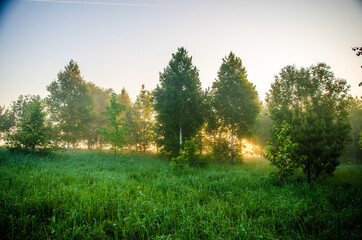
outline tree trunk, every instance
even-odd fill
[[[307,172],[307,181],[310,186],[311,183],[311,174],[310,169],[307,169],[306,174]]]
[[[69,139],[67,142],[67,152],[69,152],[70,144]]]
[[[181,123],[179,124],[180,130],[179,140],[180,148],[180,155],[182,152],[182,128]]]
[[[230,163],[233,165],[234,163],[234,158],[233,160],[234,155],[233,157],[234,153],[234,146],[233,139],[234,129],[232,125],[231,130],[232,130],[231,133],[231,159]]]
[[[351,132],[352,136],[353,148],[354,160],[354,165],[356,165],[356,157],[355,142],[354,137],[353,130],[351,131],[352,133]]]

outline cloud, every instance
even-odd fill
[[[99,2],[85,1],[78,1],[56,0],[25,0],[29,2],[34,2],[53,3],[71,4],[75,4],[94,5],[100,5],[119,6],[138,7],[165,7],[170,5],[151,4],[142,4],[124,3],[107,2],[97,1]]]

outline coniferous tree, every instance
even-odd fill
[[[248,81],[246,71],[242,64],[241,59],[237,57],[231,52],[230,52],[229,56],[225,57],[218,73],[218,77],[212,87],[212,108],[217,119],[216,123],[231,134],[231,162],[233,165],[234,147],[234,136],[238,136],[240,138],[250,136],[252,135],[255,123],[260,110],[260,105],[255,87],[252,83]]]
[[[47,88],[50,93],[47,99],[47,102],[50,109],[53,122],[55,123],[59,131],[62,140],[67,143],[67,151],[71,142],[74,144],[85,137],[91,122],[94,118],[93,112],[94,106],[90,91],[82,77],[77,63],[71,60],[67,66],[65,66],[65,70],[59,72],[57,81],[53,81]]]
[[[124,145],[128,147],[129,151],[134,147],[138,148],[137,147],[137,118],[139,118],[138,114],[133,105],[130,98],[128,93],[125,88],[122,88],[121,92],[118,96],[118,103],[123,104],[121,105],[125,106],[125,112],[124,110],[120,117],[124,119],[124,125],[127,132],[127,137],[125,141]]]
[[[197,68],[192,63],[192,59],[184,48],[179,48],[177,53],[173,54],[169,64],[160,75],[160,83],[153,92],[154,108],[156,112],[156,117],[158,125],[156,127],[157,132],[160,137],[157,143],[162,146],[165,151],[170,153],[174,156],[178,155],[182,148],[183,141],[193,138],[200,129],[204,121],[203,110],[203,96]]]
[[[152,118],[153,114],[152,103],[152,92],[145,90],[145,85],[142,85],[142,88],[138,96],[134,105],[135,110],[137,111],[138,117],[136,120],[137,145],[141,146],[143,152],[145,153],[147,149],[151,143],[153,138],[153,123]]]

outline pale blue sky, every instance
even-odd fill
[[[159,72],[165,68],[178,47],[184,46],[193,58],[193,62],[199,70],[203,89],[209,87],[215,79],[223,57],[232,51],[241,58],[248,73],[248,80],[255,84],[262,101],[276,75],[285,65],[294,64],[298,67],[324,62],[331,66],[336,76],[347,80],[352,87],[352,94],[362,96],[362,88],[357,86],[362,79],[362,56],[358,58],[350,48],[354,46],[362,46],[362,2],[358,0],[261,0],[251,1],[221,0],[197,1],[185,0],[59,0],[20,0],[11,2],[2,8],[0,19],[0,105],[8,105],[22,94],[38,94],[43,97],[47,96],[46,86],[57,78],[57,74],[72,59],[78,62],[81,72],[85,79],[105,88],[112,88],[119,93],[124,86],[134,101],[143,84],[151,91],[159,82]]]

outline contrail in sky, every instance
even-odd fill
[[[124,3],[120,3],[104,2],[100,2],[82,1],[75,1],[57,0],[26,0],[24,1],[32,2],[36,2],[55,3],[76,4],[95,5],[101,5],[120,6],[141,7],[165,7],[170,5],[147,4],[140,4]]]

